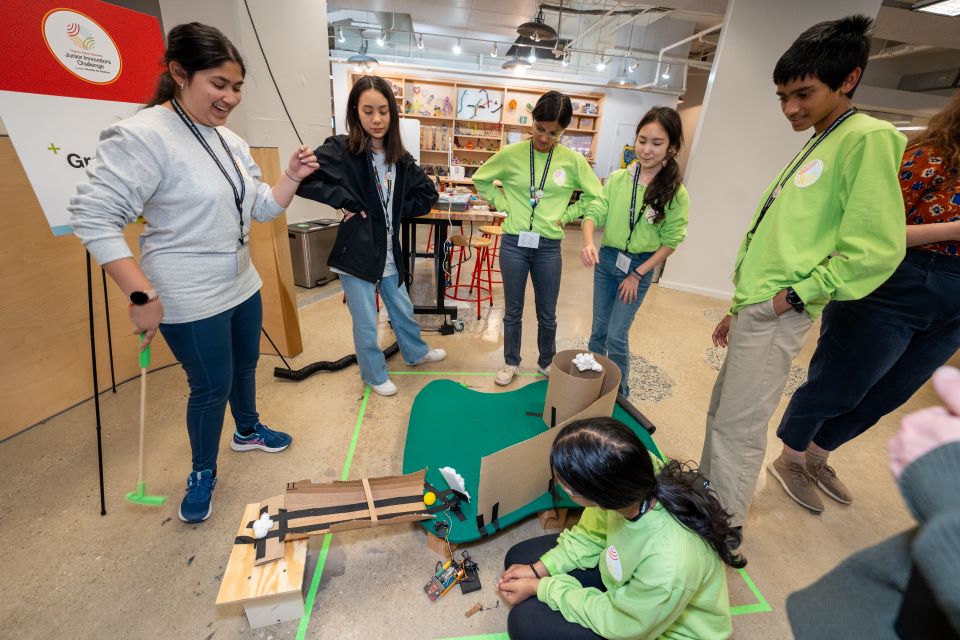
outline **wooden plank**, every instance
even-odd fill
[[[263,326],[283,355],[293,357],[303,351],[289,243],[286,215],[282,212],[278,218],[266,223],[255,222],[251,229],[251,258],[263,281],[261,292],[263,304]],[[251,148],[251,155],[260,168],[263,182],[274,185],[282,172],[277,148]],[[273,347],[261,333],[261,352],[274,353]]]
[[[242,603],[284,594],[299,593],[302,589],[307,548],[308,544],[304,539],[284,543],[285,552],[283,558],[263,566],[255,566],[255,550],[252,544],[233,544],[228,564],[223,577],[216,601],[217,605]],[[253,529],[246,527],[247,523],[258,518],[261,503],[251,503],[246,506],[237,535],[253,537]]]

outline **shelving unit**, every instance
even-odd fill
[[[448,176],[450,166],[463,166],[468,178],[464,183],[471,184],[468,176],[505,145],[528,138],[532,127],[532,109],[540,95],[550,89],[541,87],[509,87],[501,85],[438,80],[391,74],[381,76],[390,82],[402,117],[421,120],[421,163],[427,172],[440,176]],[[561,140],[563,144],[580,152],[593,165],[604,95],[596,93],[569,94],[574,106],[573,117]],[[352,84],[361,74],[351,74]]]

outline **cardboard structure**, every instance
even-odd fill
[[[602,372],[586,371],[581,373],[573,364],[573,358],[586,350],[566,350],[556,354],[553,359],[542,417],[549,428],[539,435],[481,458],[477,513],[477,519],[496,524],[501,513],[510,513],[532,502],[549,489],[551,479],[548,461],[553,441],[561,427],[576,420],[593,417],[609,417],[613,414],[621,379],[620,368],[605,356],[593,355],[603,368]]]

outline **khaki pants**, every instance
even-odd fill
[[[792,360],[800,351],[812,322],[808,314],[788,310],[779,317],[774,314],[772,299],[745,307],[732,318],[728,338],[728,351],[714,387],[707,415],[705,440],[701,457],[701,470],[708,479],[726,510],[732,513],[731,526],[742,526],[746,518],[764,458],[769,420],[776,408],[789,375]]]

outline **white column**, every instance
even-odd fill
[[[325,0],[285,0],[281,2],[266,0],[247,0],[263,49],[262,54],[243,0],[160,0],[164,31],[178,24],[195,21],[215,26],[226,34],[242,54],[247,71],[242,103],[231,116],[227,126],[242,136],[251,146],[278,147],[282,168],[299,142],[266,66],[268,61],[292,120],[304,142],[312,148],[319,146],[327,136],[332,135],[330,73]],[[339,217],[330,208],[295,197],[287,212],[288,223],[323,217]]]
[[[855,14],[877,16],[882,0],[803,0],[728,0],[727,11],[703,106],[701,119],[692,146],[685,178],[691,201],[688,237],[669,260],[660,281],[661,286],[729,299],[733,290],[731,278],[737,251],[764,189],[813,132],[794,133],[780,109],[772,79],[774,64],[801,32],[816,23]]]

